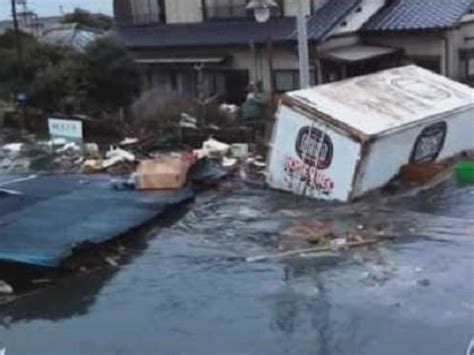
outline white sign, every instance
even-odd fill
[[[75,140],[76,141],[82,141],[83,137],[83,127],[81,121],[64,119],[49,118],[48,121],[49,134],[53,137],[58,137]]]

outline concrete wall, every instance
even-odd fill
[[[441,74],[446,75],[448,74],[446,66],[445,49],[445,42],[443,36],[440,34],[416,34],[418,33],[396,34],[385,33],[378,35],[369,35],[365,36],[365,42],[369,44],[388,46],[403,49],[407,58],[417,58],[440,57],[440,66],[439,70]]]
[[[466,21],[459,25],[459,27],[444,32],[434,33],[385,34],[375,35],[369,35],[365,37],[365,42],[372,44],[376,44],[395,47],[404,49],[407,58],[440,57],[440,73],[455,80],[464,80],[466,76],[465,67],[461,62],[460,53],[462,49],[474,48],[474,21]]]

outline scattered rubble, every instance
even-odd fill
[[[431,281],[428,279],[421,279],[423,280],[419,280],[418,283],[420,286],[427,287],[431,285]]]
[[[13,287],[4,281],[2,280],[0,280],[0,296],[10,295],[14,293],[14,291]]]
[[[161,149],[154,144],[163,137],[153,137],[141,138],[127,137],[109,148],[95,143],[87,143],[81,145],[58,138],[48,141],[24,140],[0,146],[0,171],[29,173],[45,171],[59,173],[107,173],[111,175],[110,184],[112,189],[119,191],[132,190],[176,190],[188,184],[195,186],[211,186],[224,177],[231,174],[249,184],[265,180],[266,157],[257,153],[254,145],[246,143],[227,144],[214,138],[205,139],[200,149],[193,149],[188,146],[178,146],[173,149]],[[370,246],[391,238],[391,232],[383,227],[378,230],[364,224],[357,224],[343,230],[331,220],[322,218],[321,220],[299,220],[282,232],[276,239],[279,252],[245,258],[246,262],[258,262],[296,257],[315,257],[327,254],[340,254],[345,250]],[[441,164],[425,166],[408,166],[402,170],[400,181],[411,184],[428,184],[431,179],[440,177],[448,168]],[[115,268],[120,265],[121,255],[127,252],[117,250],[110,254],[100,256],[102,266]],[[0,281],[0,294],[13,294],[14,290],[7,284],[3,285]],[[47,278],[34,280],[33,284],[38,285],[48,284],[55,281]],[[77,265],[75,270],[79,272],[87,272],[91,270],[91,265]],[[192,127],[192,118],[182,116],[184,127],[188,128]],[[11,195],[19,192],[7,189],[0,189],[0,195]],[[420,280],[418,284],[425,287],[430,285],[429,280]],[[371,280],[379,279],[377,275],[369,274],[367,278]],[[37,175],[30,175],[27,179]]]

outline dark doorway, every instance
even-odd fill
[[[249,72],[246,70],[229,70],[224,72],[225,78],[225,89],[226,87],[225,102],[240,105],[245,101],[246,97],[246,93],[247,87],[249,83]]]

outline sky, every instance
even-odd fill
[[[92,12],[99,12],[111,15],[112,13],[112,0],[26,0],[30,9],[36,12],[41,16],[60,15],[60,6],[63,6],[64,12],[71,12],[74,8],[79,7],[86,9]],[[11,19],[11,0],[0,0],[0,20]]]

